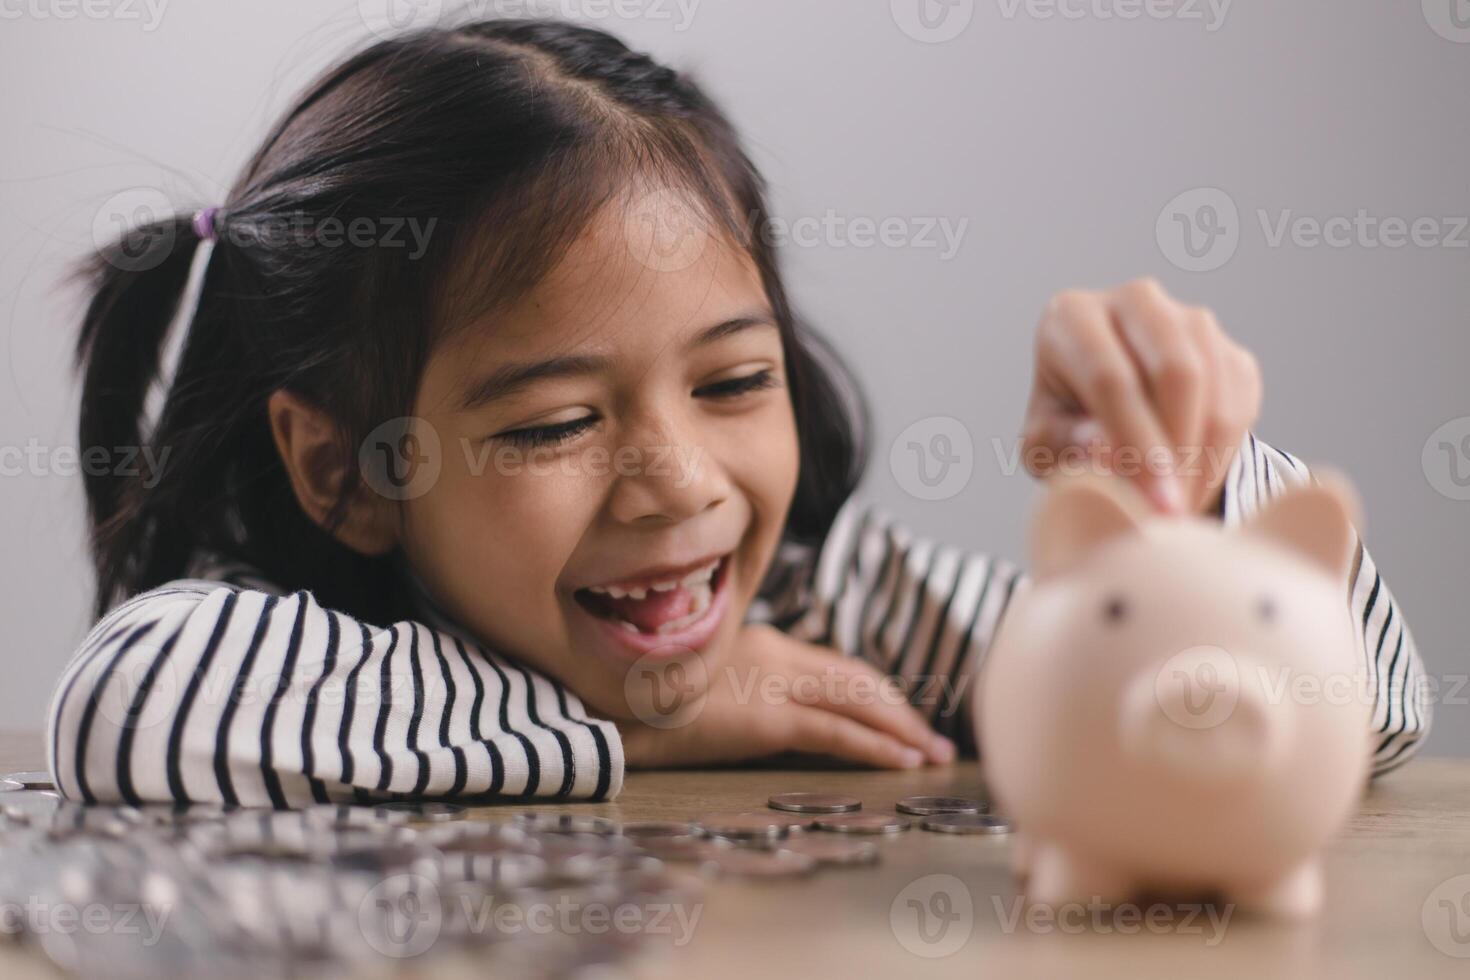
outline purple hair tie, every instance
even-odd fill
[[[192,223],[195,233],[203,241],[214,241],[216,237],[216,232],[214,223],[216,214],[220,211],[218,207],[209,207],[195,213]]]

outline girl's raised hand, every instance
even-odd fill
[[[637,721],[617,721],[629,767],[648,768],[739,761],[789,751],[835,756],[880,768],[914,768],[928,763],[941,764],[954,760],[954,745],[934,731],[918,711],[911,707],[899,686],[864,661],[798,640],[764,624],[743,626],[729,662],[711,671],[707,693],[696,703],[680,707],[684,713],[656,726]]]
[[[1144,278],[1108,291],[1067,290],[1052,298],[1037,327],[1035,375],[1023,431],[1023,452],[1028,470],[1042,477],[1071,462],[1133,479],[1161,512],[1195,513],[1212,508],[1239,443],[1258,416],[1262,394],[1261,374],[1253,354],[1226,335],[1209,309],[1182,304],[1167,294],[1155,280]]]

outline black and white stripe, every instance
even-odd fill
[[[612,798],[620,790],[623,771],[621,743],[612,723],[590,718],[577,698],[551,681],[454,634],[409,620],[378,629],[320,607],[307,591],[284,595],[217,581],[181,580],[124,603],[99,622],[63,674],[50,709],[48,756],[58,788],[68,797],[89,802],[186,801],[281,807],[324,801],[367,801],[405,797],[526,796],[595,800]]]
[[[1365,667],[1374,693],[1373,734],[1373,774],[1388,772],[1409,759],[1427,733],[1432,717],[1424,664],[1398,606],[1366,547],[1359,539],[1349,589],[1350,610],[1362,633]],[[1312,479],[1307,468],[1297,457],[1271,446],[1250,433],[1244,441],[1227,479],[1224,515],[1226,522],[1237,522],[1250,516],[1262,503],[1291,486],[1302,484]]]
[[[907,683],[913,703],[966,753],[974,753],[970,701],[975,677],[1011,597],[1024,578],[1020,568],[984,555],[966,555],[913,536],[883,513],[850,500],[838,516],[811,577],[812,592],[805,614],[790,630],[800,638],[860,657]],[[1363,630],[1366,664],[1375,691],[1373,774],[1383,773],[1407,760],[1426,733],[1430,717],[1422,664],[1412,637],[1369,553],[1359,541],[1350,592],[1351,612]],[[1240,523],[1274,495],[1311,478],[1301,461],[1247,434],[1222,487],[1221,517],[1228,524]]]

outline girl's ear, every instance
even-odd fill
[[[1147,516],[1148,508],[1138,491],[1121,479],[1092,476],[1056,476],[1047,481],[1044,497],[1031,525],[1031,554],[1034,573],[1039,580],[1063,573],[1074,567],[1096,548],[1117,536],[1134,532]]]
[[[268,399],[268,413],[276,447],[289,476],[297,500],[309,518],[325,529],[327,517],[335,505],[346,481],[347,466],[356,464],[356,456],[344,460],[337,425],[324,411],[294,393],[276,389]],[[398,542],[398,524],[395,503],[360,482],[345,508],[342,522],[330,532],[339,542],[361,554],[373,556],[389,553]]]

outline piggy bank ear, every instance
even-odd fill
[[[1359,509],[1355,492],[1345,478],[1330,472],[1318,472],[1314,483],[1301,485],[1287,490],[1267,503],[1242,526],[1245,533],[1258,536],[1289,548],[1335,576],[1345,579],[1350,571],[1357,543],[1356,525],[1359,521]]]
[[[1138,491],[1121,479],[1091,476],[1053,477],[1047,484],[1047,492],[1033,520],[1031,528],[1031,551],[1034,575],[1041,579],[1065,572],[1079,563],[1098,546],[1118,536],[1136,531],[1149,510]]]

